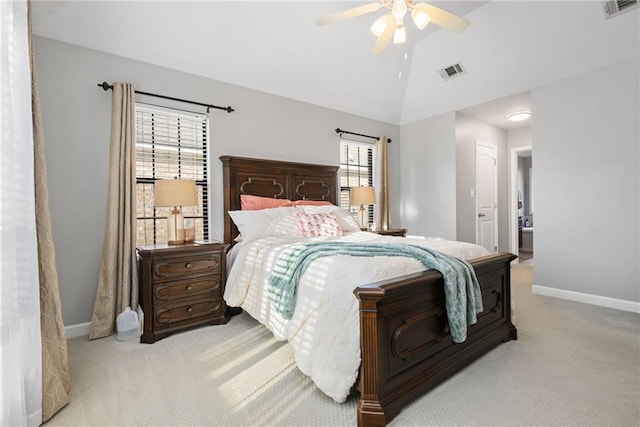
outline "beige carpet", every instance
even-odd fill
[[[152,345],[116,341],[113,337],[90,342],[83,338],[69,339],[69,354],[72,379],[71,402],[46,425],[53,426],[119,425],[124,426],[187,426],[191,425],[238,426],[355,426],[357,397],[352,396],[346,404],[337,404],[318,391],[310,380],[296,369],[288,345],[274,340],[268,331],[245,314],[233,318],[228,325],[207,327],[169,337]],[[640,315],[531,294],[532,261],[513,269],[519,340],[503,344],[406,408],[391,422],[391,426],[461,425],[640,426]]]

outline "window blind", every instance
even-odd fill
[[[137,238],[138,244],[167,243],[166,219],[171,208],[154,206],[155,181],[161,179],[193,179],[196,183],[198,198],[198,206],[184,206],[182,211],[186,224],[190,221],[196,232],[196,240],[206,240],[208,236],[208,190],[207,163],[208,119],[206,115],[136,103],[136,121],[135,125],[136,145]]]
[[[359,206],[350,206],[350,188],[357,186],[373,186],[373,166],[375,153],[373,144],[363,143],[349,140],[341,139],[340,144],[340,171],[339,169],[340,194],[339,205],[344,208],[348,209],[353,214],[359,214]],[[373,210],[372,206],[365,206],[365,214],[369,222],[373,222]]]

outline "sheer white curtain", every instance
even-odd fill
[[[25,0],[0,0],[0,68],[1,72],[0,93],[1,106],[0,111],[1,134],[0,149],[0,426],[38,426],[42,420],[42,382],[40,316],[34,188],[34,169],[31,98],[31,77],[29,59],[27,4]]]

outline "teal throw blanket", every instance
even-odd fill
[[[315,242],[301,245],[286,249],[279,258],[268,282],[268,294],[277,312],[287,319],[292,319],[294,309],[298,282],[312,262],[322,257],[345,255],[363,257],[386,256],[397,256],[414,258],[419,261],[427,268],[439,271],[444,276],[444,287],[450,332],[454,342],[459,343],[466,340],[467,325],[477,323],[477,314],[483,310],[480,288],[474,271],[470,264],[465,261],[422,246],[390,243],[371,243],[367,244],[346,242]]]

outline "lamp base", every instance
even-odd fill
[[[185,243],[184,234],[184,218],[177,206],[174,208],[171,213],[167,218],[167,243],[170,245],[180,245]]]

